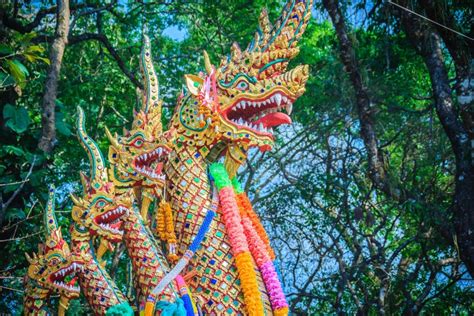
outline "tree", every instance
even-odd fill
[[[460,258],[454,236],[457,161],[450,138],[444,129],[425,56],[413,44],[409,35],[416,25],[402,23],[402,11],[380,1],[347,3],[327,0],[323,4],[331,6],[332,14],[317,2],[313,19],[301,42],[301,51],[295,63],[310,65],[311,73],[304,96],[294,104],[293,125],[278,128],[275,149],[265,154],[251,151],[247,167],[240,170],[239,175],[265,225],[277,254],[284,285],[293,313],[300,315],[349,314],[469,314],[474,308],[474,282]],[[103,134],[104,126],[120,133],[130,125],[133,109],[137,104],[136,89],[141,87],[138,64],[142,25],[148,24],[160,83],[160,94],[165,100],[165,115],[169,117],[181,88],[183,74],[203,71],[202,49],[207,49],[214,64],[227,54],[234,40],[245,48],[254,34],[260,10],[266,6],[272,21],[280,12],[281,2],[260,0],[223,2],[115,1],[71,2],[68,42],[62,61],[54,107],[57,144],[49,155],[38,149],[43,127],[41,104],[48,72],[47,55],[55,39],[58,7],[46,1],[34,4],[17,1],[6,2],[0,11],[2,42],[0,49],[0,134],[0,189],[2,208],[0,230],[0,310],[21,312],[22,280],[27,264],[22,252],[36,252],[48,182],[56,184],[59,194],[57,213],[65,236],[70,220],[69,192],[80,190],[78,171],[87,169],[87,158],[74,136],[72,125],[77,105],[83,106],[92,122],[90,133],[106,153],[108,143]],[[462,85],[465,80],[465,57],[470,58],[467,42],[436,25],[422,28],[430,36],[436,35],[440,46],[456,124],[460,122],[469,133],[469,107],[465,97],[470,86]],[[467,2],[458,2],[448,10],[439,10],[441,2],[420,0],[410,8],[469,36],[469,6]],[[106,259],[120,288],[129,295],[128,259],[119,248]],[[88,307],[78,300],[70,308],[73,314],[87,314]],[[338,23],[330,24],[333,14]]]

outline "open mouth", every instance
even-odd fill
[[[135,170],[141,174],[145,176],[154,180],[164,180],[165,176],[162,172],[163,164],[171,150],[165,146],[160,146],[153,150],[140,155],[134,159],[132,165]]]
[[[69,266],[62,268],[51,275],[50,280],[56,287],[79,294],[80,293],[80,289],[77,282],[77,278],[76,273],[83,270],[83,265],[76,262],[72,262]]]
[[[113,209],[106,212],[98,216],[94,219],[97,225],[98,225],[103,229],[113,233],[122,235],[124,231],[120,229],[122,223],[121,218],[128,213],[128,208],[122,205],[119,205]]]
[[[293,100],[283,92],[279,91],[267,96],[265,96],[260,99],[246,99],[245,97],[235,102],[233,106],[229,108],[223,113],[225,118],[231,123],[241,129],[246,129],[261,135],[272,136],[273,132],[272,127],[278,126],[282,124],[291,124],[291,118],[288,116],[292,113]],[[280,112],[281,110],[285,110],[287,114]]]

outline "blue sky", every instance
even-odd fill
[[[171,38],[172,39],[177,41],[181,41],[185,39],[188,35],[187,30],[184,28],[179,26],[173,25],[172,25],[163,30],[163,35],[164,35]]]

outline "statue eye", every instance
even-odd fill
[[[103,208],[106,204],[107,203],[103,200],[98,200],[100,201],[96,202],[96,207],[101,208]]]
[[[240,80],[242,81],[239,81],[236,87],[239,90],[243,91],[248,89],[249,85],[246,81]]]
[[[144,142],[143,139],[139,138],[138,138],[132,142],[131,145],[138,148],[142,147]]]

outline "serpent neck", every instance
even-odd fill
[[[47,307],[47,299],[51,293],[51,291],[42,287],[37,285],[35,281],[28,279],[25,290],[24,303],[24,312],[23,310],[24,315],[46,315],[50,314]]]
[[[85,231],[80,231],[72,230],[72,236],[73,252],[85,254],[84,257],[84,270],[79,273],[79,282],[83,293],[95,315],[105,315],[106,311],[111,307],[127,301],[126,297],[122,293],[118,288],[115,283],[105,269],[99,264],[91,245],[91,237],[87,230]]]
[[[134,274],[135,287],[137,291],[137,296],[140,308],[144,307],[145,301],[150,292],[159,282],[170,269],[167,261],[161,249],[158,245],[153,235],[144,222],[137,207],[134,205],[130,210],[129,214],[125,220],[123,225],[124,231],[124,241],[131,261]],[[177,297],[175,289],[171,287],[167,287],[163,293],[162,300],[175,301]]]
[[[242,290],[233,255],[231,251],[229,239],[223,222],[220,210],[218,210],[214,220],[200,248],[187,267],[187,272],[196,273],[190,286],[194,295],[201,299],[204,313],[209,314],[220,314],[225,312],[231,314],[241,314],[245,309]],[[165,172],[169,183],[168,188],[174,216],[175,228],[179,245],[178,254],[183,255],[197,233],[207,211],[211,206],[212,202],[211,193],[211,187],[207,173],[207,164],[204,158],[198,153],[184,146],[171,153]],[[260,275],[257,270],[257,278],[265,309],[267,315],[272,315],[271,308],[266,290]]]

